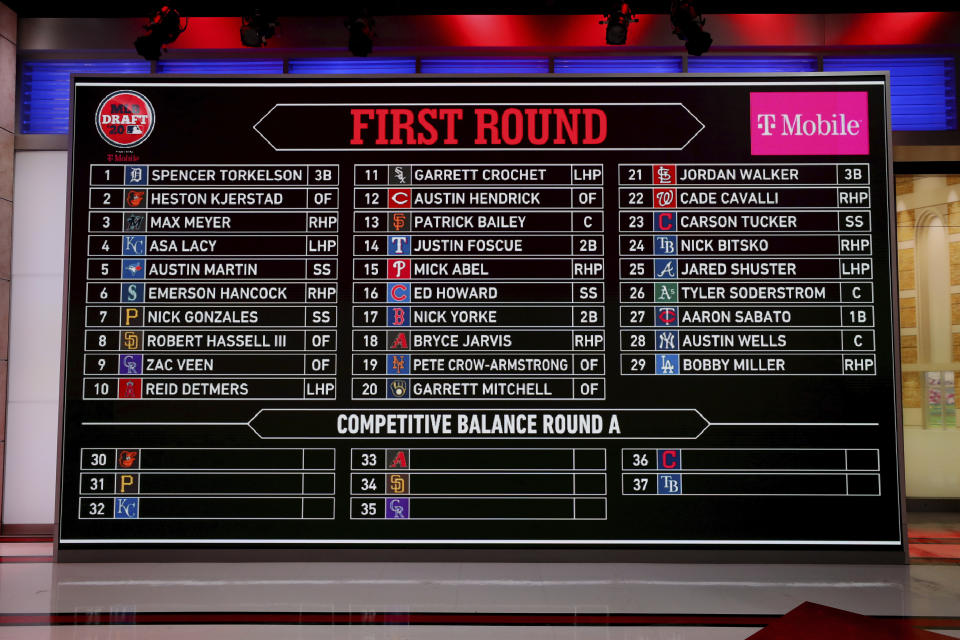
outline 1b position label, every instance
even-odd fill
[[[120,548],[340,548],[600,549],[641,552],[664,548],[845,550],[888,560],[902,555],[898,421],[885,76],[808,78],[485,78],[347,80],[75,78],[59,543],[64,558]]]

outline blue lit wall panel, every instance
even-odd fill
[[[682,58],[678,57],[594,57],[590,58],[554,58],[554,73],[678,73],[682,71]]]
[[[411,74],[416,72],[416,58],[364,58],[351,57],[347,58],[330,58],[292,59],[288,61],[288,72],[292,74]]]
[[[730,56],[702,57],[690,56],[688,60],[688,73],[726,73],[733,72],[737,73],[762,72],[816,72],[818,68],[817,59],[813,57],[781,56],[754,56],[734,57]]]
[[[949,130],[957,128],[956,72],[953,57],[870,57],[824,57],[823,65],[824,71],[864,71],[887,70],[890,75],[892,129],[897,130]]]
[[[157,65],[157,73],[188,74],[283,74],[283,59],[246,60],[237,59],[235,60],[160,60]]]
[[[424,58],[421,62],[421,71],[425,73],[446,74],[486,73],[490,74],[509,73],[549,73],[549,58]]]
[[[150,73],[150,63],[142,60],[117,60],[71,61],[44,60],[42,61],[25,61],[21,67],[21,89],[20,132],[30,134],[64,134],[68,132],[70,83],[70,73]]]

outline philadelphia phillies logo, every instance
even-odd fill
[[[127,90],[121,90],[112,93],[105,97],[97,108],[96,121],[97,129],[103,140],[114,147],[125,148],[135,147],[147,139],[154,129],[155,115],[153,107],[149,100],[141,93]]]

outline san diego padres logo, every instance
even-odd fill
[[[101,137],[109,144],[116,147],[125,148],[137,146],[147,139],[152,132],[155,124],[155,116],[153,106],[144,95],[134,91],[120,90],[107,95],[97,108],[97,129]]]

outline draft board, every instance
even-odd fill
[[[661,556],[665,552],[806,552],[813,558],[840,551],[885,560],[903,556],[897,337],[891,242],[889,128],[886,75],[818,74],[814,76],[525,77],[257,78],[74,77],[58,546],[61,558],[118,557],[127,549],[314,549],[335,557],[379,549],[460,551],[577,552],[564,558]]]

